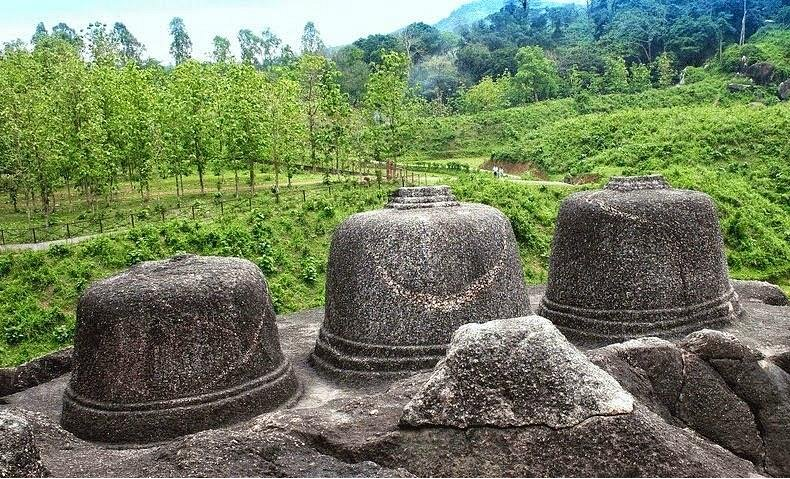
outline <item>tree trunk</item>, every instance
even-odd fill
[[[65,177],[66,188],[67,190],[67,197],[68,211],[72,213],[72,200],[71,196],[70,185],[69,177],[67,174]]]
[[[255,192],[255,176],[254,165],[255,165],[254,161],[250,161],[249,164],[249,175],[251,192],[254,196]]]
[[[204,195],[204,167],[203,165],[199,163],[197,168],[198,172],[200,185],[201,195]]]
[[[239,175],[238,168],[234,168],[235,186],[235,197],[237,197],[238,199],[239,193]]]

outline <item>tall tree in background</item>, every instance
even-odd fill
[[[145,48],[122,22],[116,22],[113,27],[112,34],[114,41],[120,47],[120,56],[123,63],[133,61],[138,64],[142,64],[142,55],[145,49]]]
[[[31,39],[31,44],[35,45],[47,37],[48,33],[46,28],[43,22],[37,23],[37,25],[33,35]]]
[[[95,22],[88,25],[85,35],[86,44],[89,56],[95,64],[108,65],[115,65],[118,59],[119,49],[119,45],[115,36],[107,30],[107,25],[100,22]]]
[[[268,85],[264,92],[265,98],[265,120],[262,125],[265,137],[265,154],[268,159],[275,174],[275,190],[279,190],[281,170],[290,171],[290,165],[301,155],[304,133],[304,127],[299,106],[300,86],[298,82],[283,76]],[[288,174],[288,182],[290,187],[290,174]]]
[[[282,40],[268,28],[266,28],[259,37],[260,43],[260,51],[262,58],[261,64],[265,68],[271,67],[274,63],[275,59],[282,44]]]
[[[302,37],[302,53],[305,54],[320,55],[324,53],[325,46],[315,25],[312,21],[308,21],[305,25]]]
[[[230,42],[227,38],[220,36],[214,36],[212,43],[213,43],[212,60],[216,63],[225,63],[233,59],[230,50]]]
[[[261,48],[260,39],[255,34],[255,33],[248,29],[241,29],[238,34],[238,39],[240,47],[242,63],[258,66],[259,65],[258,58],[261,53]]]
[[[409,87],[408,82],[410,65],[408,54],[399,52],[387,52],[382,54],[382,60],[370,77],[366,97],[366,114],[368,119],[367,142],[375,161],[384,158],[394,166],[407,149],[410,133],[416,110],[412,92]]]
[[[328,67],[328,60],[322,56],[311,54],[303,54],[297,64],[296,71],[301,87],[301,99],[304,106],[307,129],[310,166],[315,167],[319,166],[317,157],[318,145],[318,131],[321,112],[320,108],[323,92],[321,85],[325,71]]]
[[[170,53],[174,59],[176,65],[183,63],[191,57],[192,46],[192,42],[187,32],[183,19],[179,17],[174,17],[169,24],[171,40]]]
[[[77,50],[81,50],[83,47],[83,42],[81,38],[74,29],[65,23],[61,22],[56,25],[52,28],[52,36],[60,39],[72,45]]]

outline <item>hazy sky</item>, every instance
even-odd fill
[[[437,22],[467,0],[234,0],[219,1],[199,0],[104,0],[0,0],[0,43],[20,38],[28,42],[38,22],[44,22],[48,29],[60,22],[65,22],[78,31],[96,20],[112,25],[116,21],[122,21],[146,47],[147,54],[168,64],[171,60],[169,53],[168,23],[172,17],[179,16],[183,18],[193,42],[193,55],[199,58],[207,58],[212,48],[212,40],[215,35],[228,36],[238,56],[236,36],[239,29],[248,28],[258,33],[267,26],[295,49],[299,49],[301,32],[306,21],[314,21],[327,45],[340,45],[349,43],[367,34],[392,32],[414,21]]]

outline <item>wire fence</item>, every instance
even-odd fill
[[[53,222],[49,224],[22,228],[0,227],[0,245],[5,246],[32,244],[90,236],[125,230],[144,224],[181,219],[197,220],[236,216],[244,212],[249,212],[266,200],[278,204],[287,197],[293,197],[303,203],[315,195],[333,194],[333,184],[323,184],[314,186],[285,188],[278,190],[271,189],[232,198],[206,196],[205,201],[198,200],[190,204],[178,204],[169,208],[160,203],[153,204],[149,207],[135,211],[117,211],[108,215],[103,210],[90,219],[64,222]],[[418,185],[429,182],[427,176],[415,175],[403,175],[395,182],[365,181],[340,183],[334,185],[334,191],[344,188],[377,188],[382,200],[390,194],[393,187]]]

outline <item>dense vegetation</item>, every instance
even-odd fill
[[[90,282],[136,263],[181,252],[241,256],[256,262],[266,274],[279,313],[321,305],[330,233],[349,214],[382,206],[391,183],[384,172],[399,164],[418,171],[443,171],[432,179],[452,182],[458,197],[499,207],[512,222],[529,283],[544,282],[553,224],[561,200],[576,189],[600,187],[610,175],[662,172],[676,185],[710,193],[719,207],[731,271],[735,277],[770,280],[790,289],[790,104],[778,100],[777,84],[790,76],[790,37],[788,7],[771,0],[747,0],[745,27],[742,0],[652,0],[592,1],[587,8],[511,1],[488,18],[446,31],[416,23],[393,35],[373,35],[329,54],[313,24],[306,25],[299,56],[269,31],[240,30],[241,59],[232,58],[229,39],[216,37],[212,62],[191,60],[191,40],[181,19],[171,21],[173,67],[144,58],[144,48],[123,25],[93,24],[79,34],[62,23],[48,31],[40,24],[30,44],[19,41],[6,44],[0,54],[0,189],[8,200],[0,206],[0,229],[103,216],[157,218],[156,211],[176,205],[216,204],[232,196],[249,197],[251,208],[202,220],[141,221],[133,228],[76,244],[52,246],[49,250],[0,254],[0,365],[15,364],[69,343],[73,334],[75,301]],[[498,181],[475,171],[484,162],[497,163],[531,181]],[[333,189],[306,195],[272,195],[299,185],[334,182]],[[352,172],[368,173],[368,182]]]

